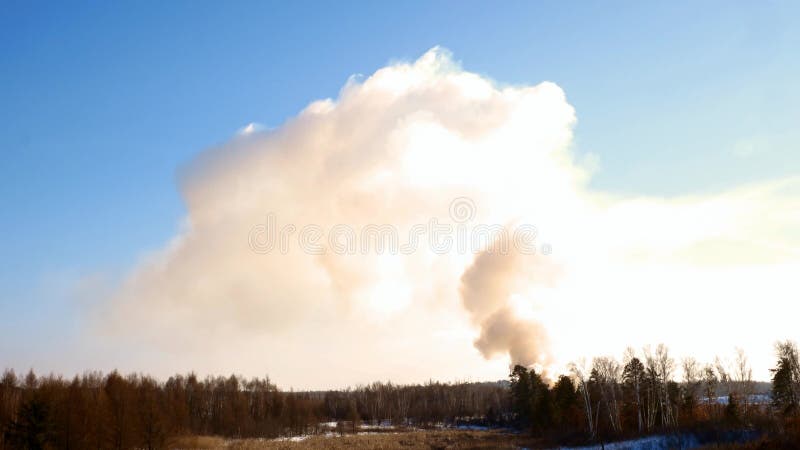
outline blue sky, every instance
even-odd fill
[[[448,48],[465,68],[504,83],[537,83],[548,79],[560,85],[577,111],[576,153],[596,156],[600,167],[590,183],[599,190],[665,196],[714,191],[745,183],[798,173],[800,133],[800,5],[796,2],[552,2],[485,3],[469,2],[404,3],[395,7],[386,2],[309,3],[223,2],[11,2],[0,4],[0,200],[4,214],[0,226],[0,357],[18,358],[69,334],[79,317],[67,293],[75,280],[88,274],[122,275],[145,252],[159,247],[174,235],[185,212],[176,181],[181,167],[200,151],[222,142],[251,121],[275,127],[317,98],[334,97],[351,74],[368,74],[394,59],[414,60],[435,44]]]

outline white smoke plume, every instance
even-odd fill
[[[329,387],[389,378],[399,382],[459,378],[503,378],[510,362],[553,363],[642,342],[659,342],[674,334],[675,322],[690,304],[692,316],[722,311],[723,319],[739,319],[757,286],[770,286],[778,303],[785,298],[798,253],[797,236],[785,231],[797,224],[797,181],[789,180],[699,197],[670,199],[632,198],[592,192],[587,186],[591,175],[570,152],[576,113],[557,84],[546,82],[532,86],[503,86],[460,67],[445,50],[434,48],[412,63],[393,63],[362,80],[350,79],[336,98],[316,101],[282,125],[269,129],[249,128],[224,145],[204,152],[184,171],[180,187],[188,211],[183,231],[167,246],[143,260],[96,312],[98,327],[87,337],[107,366],[165,374],[176,371],[268,373],[282,386]],[[395,226],[402,245],[416,224],[452,222],[448,212],[454,198],[468,198],[476,205],[467,225],[530,223],[538,228],[536,243],[552,245],[552,256],[434,251],[423,236],[416,252],[391,251],[344,254],[323,238],[313,252],[298,248],[300,229],[313,224],[328,233],[341,223],[358,232],[371,224]],[[253,251],[253,232],[273,214],[276,228],[294,226],[285,242],[276,240],[271,252]],[[760,276],[758,282],[736,274],[746,267]],[[682,342],[690,342],[693,328],[681,330]],[[262,250],[269,240],[259,233],[255,240]],[[772,211],[784,211],[768,223],[763,220]],[[727,298],[724,309],[712,299]]]
[[[466,271],[462,277],[461,292],[465,308],[470,312],[474,323],[480,327],[480,336],[475,342],[475,346],[487,359],[499,354],[508,354],[512,364],[521,364],[527,366],[538,364],[545,367],[549,361],[549,348],[546,331],[541,323],[533,319],[520,318],[514,311],[511,299],[515,292],[536,280],[548,284],[552,283],[554,275],[552,264],[546,257],[524,257],[517,252],[498,252],[484,251],[477,255],[474,262]]]

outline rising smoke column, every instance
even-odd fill
[[[460,291],[464,306],[470,313],[472,321],[480,328],[480,337],[473,343],[486,359],[499,355],[508,354],[512,364],[520,364],[526,366],[537,364],[544,366],[550,361],[548,336],[544,326],[536,320],[518,317],[515,313],[511,301],[512,297],[518,289],[523,289],[531,283],[532,279],[538,278],[550,282],[554,277],[554,265],[543,256],[523,255],[513,248],[506,251],[489,248],[478,254],[462,276]]]

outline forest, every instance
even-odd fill
[[[674,359],[664,345],[638,352],[628,349],[621,361],[606,356],[570,365],[568,373],[552,377],[533,368],[516,365],[510,371],[509,379],[495,382],[465,382],[406,385],[379,382],[342,390],[298,392],[281,390],[267,378],[248,378],[237,376],[200,378],[194,374],[172,376],[164,382],[147,375],[91,372],[69,379],[54,375],[37,376],[32,370],[22,377],[6,369],[0,382],[0,449],[95,449],[170,448],[174,439],[181,436],[219,436],[229,438],[273,438],[327,433],[352,434],[369,425],[406,430],[469,427],[506,430],[539,438],[542,446],[585,445],[666,433],[692,433],[712,442],[721,436],[757,439],[768,448],[787,448],[800,440],[800,369],[797,346],[789,341],[776,344],[776,361],[769,384],[755,382],[746,355],[739,350],[732,360],[701,364],[692,358]]]

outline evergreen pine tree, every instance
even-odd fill
[[[512,411],[521,425],[529,424],[532,402],[532,397],[530,376],[527,369],[523,366],[517,364],[512,370],[510,375],[511,387],[511,395]]]
[[[773,374],[772,381],[772,402],[774,407],[782,414],[786,416],[791,415],[797,412],[798,404],[798,399],[796,398],[793,383],[793,377],[791,365],[791,361],[785,357],[779,359],[777,368],[772,369]]]

